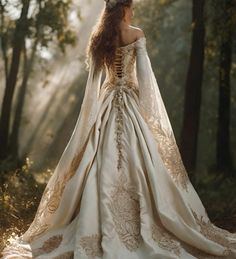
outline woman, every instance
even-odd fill
[[[4,258],[104,258],[108,259],[119,258],[136,259],[163,258],[236,258],[236,235],[217,227],[211,223],[201,201],[190,182],[180,156],[171,125],[162,100],[146,49],[146,38],[141,29],[131,26],[133,11],[132,0],[106,0],[105,7],[98,23],[91,36],[88,50],[89,74],[82,106],[74,131],[51,178],[46,187],[33,222],[27,231],[4,250]],[[104,69],[106,73],[105,81],[101,84],[101,76]]]

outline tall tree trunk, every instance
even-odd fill
[[[8,152],[8,142],[10,123],[11,110],[14,93],[16,85],[20,62],[20,58],[24,42],[25,35],[27,27],[27,15],[28,13],[30,0],[26,0],[21,2],[23,2],[23,6],[21,11],[21,15],[16,25],[14,37],[13,42],[13,52],[12,56],[11,65],[8,76],[3,100],[1,115],[0,124],[0,159],[6,159]]]
[[[223,4],[224,14],[222,18],[223,20],[223,31],[221,34],[220,51],[219,74],[219,95],[218,118],[217,143],[217,153],[216,157],[217,161],[217,170],[225,170],[230,172],[232,168],[232,160],[230,152],[230,97],[231,93],[230,88],[230,76],[232,60],[232,27],[231,22],[230,11],[233,6],[233,0],[226,0],[221,4]]]
[[[21,86],[19,90],[19,94],[17,100],[16,108],[15,113],[10,140],[10,144],[9,145],[10,149],[10,153],[15,160],[18,161],[18,148],[19,133],[21,121],[23,110],[27,86],[31,71],[34,61],[36,51],[38,44],[39,38],[38,34],[37,34],[29,60],[27,57],[27,51],[24,46],[24,71],[23,78]]]
[[[183,161],[187,170],[191,174],[194,169],[196,165],[197,149],[198,134],[200,117],[201,95],[202,82],[203,78],[204,54],[205,28],[204,19],[204,10],[205,0],[193,0],[192,15],[193,30],[192,37],[192,42],[189,66],[187,76],[185,91],[184,114],[182,131],[181,132],[181,137],[180,150]]]
[[[3,57],[4,64],[5,78],[5,84],[7,84],[8,72],[8,64],[7,47],[7,39],[5,31],[4,33],[5,23],[5,17],[4,19],[5,12],[5,7],[1,0],[0,3],[0,16],[1,21],[0,25],[1,41],[1,49]]]

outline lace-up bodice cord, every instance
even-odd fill
[[[125,46],[118,47],[116,50],[116,55],[114,63],[114,65],[111,69],[106,66],[106,77],[102,87],[103,89],[103,87],[107,89],[117,87],[130,89],[131,88],[137,91],[138,87],[137,84],[137,80],[135,76],[135,71],[136,51],[135,44],[137,41],[134,42]]]

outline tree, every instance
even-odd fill
[[[232,0],[227,0],[220,3],[220,7],[219,11],[221,15],[221,23],[218,27],[219,47],[219,93],[218,116],[217,139],[217,149],[216,153],[217,169],[220,170],[225,170],[232,173],[232,167],[233,167],[231,154],[230,147],[230,122],[231,90],[230,76],[231,77],[232,58],[233,28],[236,24],[233,23],[235,18],[233,14],[236,10],[236,6]]]
[[[186,82],[185,91],[184,113],[183,124],[181,134],[181,139],[180,150],[186,169],[190,173],[194,170],[196,165],[197,149],[197,145],[199,125],[200,116],[201,98],[201,90],[203,77],[204,57],[205,32],[204,15],[204,10],[205,0],[193,0],[192,11],[192,24],[193,28],[192,37],[191,51],[189,64]]]
[[[16,161],[18,157],[18,136],[22,112],[27,85],[33,66],[37,50],[39,46],[49,48],[49,45],[58,45],[64,53],[66,44],[75,44],[75,34],[70,28],[68,21],[69,12],[72,5],[72,0],[62,1],[50,0],[39,0],[35,1],[29,0],[24,0],[17,3],[21,10],[21,14],[19,18],[15,20],[9,14],[8,10],[15,7],[7,1],[0,0],[1,14],[1,30],[0,32],[2,40],[2,53],[4,60],[6,82],[0,122],[0,159],[6,159],[9,155]],[[19,81],[19,73],[23,53],[24,55],[21,86],[19,92],[12,131],[10,131],[10,119],[12,115],[12,104],[16,86]],[[26,39],[31,43],[32,49],[26,47]],[[8,62],[10,53],[12,53],[12,60],[10,68]],[[31,11],[29,12],[29,7]]]
[[[22,5],[20,18],[16,21],[14,35],[13,33],[12,52],[11,64],[8,72],[8,64],[5,64],[6,77],[6,81],[5,92],[2,105],[2,109],[0,123],[0,158],[5,158],[7,154],[8,150],[8,140],[10,121],[11,108],[18,75],[20,63],[20,58],[24,42],[27,32],[27,17],[29,9],[30,0],[22,1]],[[1,6],[3,11],[1,15],[4,16],[4,6],[1,0]],[[4,45],[4,53],[5,59],[7,58],[6,47]],[[2,37],[6,38],[5,35]]]

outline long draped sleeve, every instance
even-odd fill
[[[137,42],[136,47],[137,51],[136,62],[136,73],[139,86],[139,101],[141,113],[153,134],[160,154],[164,163],[167,168],[169,173],[178,185],[187,191],[189,179],[185,168],[182,161],[180,154],[166,109],[162,99],[157,81],[152,68],[151,62],[148,55],[146,45],[146,37],[142,37]]]
[[[150,182],[153,189],[155,204],[157,209],[162,223],[168,230],[189,244],[197,247],[207,252],[213,252],[218,251],[219,254],[226,255],[231,254],[231,250],[235,248],[236,242],[232,242],[235,238],[235,233],[231,233],[214,225],[209,218],[207,212],[189,179],[185,168],[183,164],[170,122],[159,89],[151,64],[146,48],[146,38],[144,37],[137,41],[136,47],[137,51],[136,62],[136,73],[139,89],[139,97],[140,111],[143,117],[151,131],[154,137],[158,152],[165,168],[159,165],[159,169],[164,173],[159,173],[159,183],[163,189],[155,196],[157,183]],[[180,207],[179,201],[184,201]]]
[[[89,134],[90,131],[96,119],[99,103],[99,96],[101,84],[102,72],[101,70],[95,74],[95,64],[91,57],[90,60],[90,67],[83,100],[78,118],[76,124],[69,141],[51,177],[50,178],[44,191],[34,219],[30,226],[21,238],[22,241],[31,242],[36,237],[58,225],[62,226],[68,223],[72,216],[70,213],[63,213],[59,208],[61,199],[66,185],[73,176],[80,163]]]

